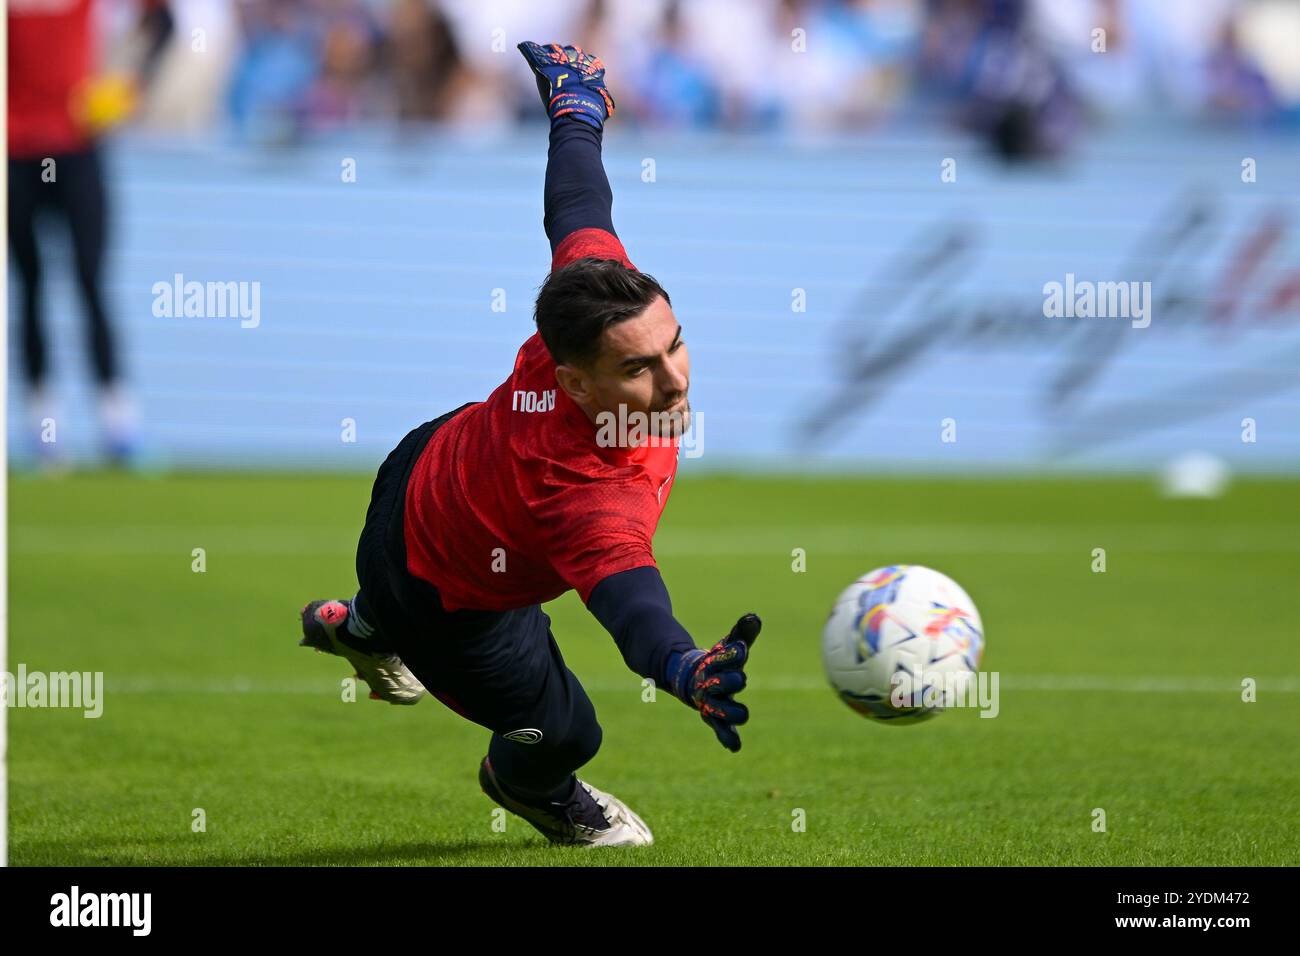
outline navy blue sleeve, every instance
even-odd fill
[[[589,610],[614,638],[628,667],[640,676],[652,678],[658,687],[671,690],[666,671],[671,656],[694,649],[695,642],[673,615],[668,592],[658,570],[652,566],[644,566],[616,573],[601,580],[591,592],[587,605]]]
[[[582,228],[600,228],[615,235],[612,220],[613,195],[602,161],[602,131],[586,123],[563,116],[551,127],[544,190],[544,226],[553,254],[564,237]]]

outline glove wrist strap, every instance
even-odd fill
[[[695,704],[691,695],[691,684],[697,664],[705,656],[706,651],[697,648],[677,655],[675,660],[670,663],[668,676],[670,689],[674,695],[688,705],[694,708]]]

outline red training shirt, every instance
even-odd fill
[[[73,117],[72,102],[76,89],[91,76],[94,66],[90,0],[8,0],[8,155],[20,159],[38,158],[82,150],[89,142],[88,134]]]
[[[509,610],[549,601],[574,588],[585,604],[596,585],[607,576],[637,567],[655,565],[651,543],[678,465],[679,439],[632,448],[602,447],[596,441],[597,427],[555,381],[555,361],[536,332],[519,349],[512,373],[485,401],[465,409],[436,431],[412,471],[405,502],[405,537],[408,571],[438,588],[445,609]],[[617,260],[635,270],[618,238],[603,229],[585,228],[568,235],[554,251],[552,270],[586,256]]]

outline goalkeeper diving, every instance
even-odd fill
[[[551,271],[535,299],[536,332],[522,344],[507,379],[483,402],[470,402],[412,430],[379,468],[356,555],[359,590],[351,600],[313,601],[302,610],[303,645],[346,658],[377,699],[412,705],[427,693],[492,734],[479,770],[480,787],[497,804],[527,821],[554,843],[596,846],[648,845],[652,831],[624,802],[574,776],[601,746],[602,732],[590,699],[564,661],[542,605],[573,589],[612,638],[630,669],[697,710],[725,748],[737,752],[748,711],[734,696],[746,685],[744,666],[762,625],[755,614],[744,614],[722,641],[702,649],[673,615],[669,594],[656,566],[651,542],[676,476],[680,440],[690,421],[688,352],[668,294],[653,277],[635,268],[612,226],[612,193],[601,159],[603,128],[616,109],[599,59],[576,46],[524,42],[518,47],[533,74],[550,122],[543,223],[552,251]],[[598,441],[598,421],[648,421],[640,440]]]

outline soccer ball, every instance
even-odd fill
[[[824,627],[822,641],[823,661],[830,684],[847,705],[865,717],[895,724],[915,723],[933,716],[965,694],[980,664],[984,645],[983,628],[979,614],[967,593],[946,575],[919,565],[895,565],[874,570],[855,581],[839,595]]]

